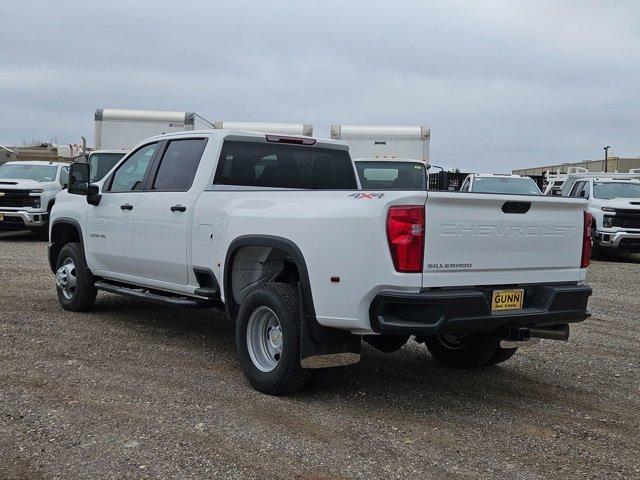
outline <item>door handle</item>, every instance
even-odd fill
[[[120,206],[121,210],[133,210],[133,205],[129,204],[124,204]]]
[[[185,212],[186,211],[186,207],[182,205],[178,204],[177,205],[171,206],[170,209],[173,212],[177,211],[181,212]]]

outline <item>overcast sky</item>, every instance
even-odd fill
[[[513,168],[602,157],[604,145],[612,145],[611,155],[640,156],[640,2],[636,1],[411,1],[227,1],[35,1],[2,1],[0,16],[0,144],[13,145],[33,138],[79,144],[82,134],[93,144],[93,113],[96,108],[129,108],[194,111],[211,120],[313,123],[317,136],[327,136],[331,123],[426,125],[432,128],[431,163],[477,171],[508,171]]]

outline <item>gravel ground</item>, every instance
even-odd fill
[[[317,479],[368,478],[640,478],[640,357],[640,263],[633,258],[593,263],[588,278],[595,291],[590,304],[595,316],[573,329],[570,343],[544,341],[535,348],[522,349],[509,363],[488,369],[462,372],[440,368],[423,347],[411,342],[396,354],[384,355],[365,345],[361,364],[332,371],[318,379],[311,389],[291,398],[272,398],[253,391],[245,381],[234,354],[233,323],[223,315],[205,311],[184,311],[156,306],[101,293],[93,313],[73,314],[60,309],[46,258],[46,244],[21,234],[0,234],[0,478],[278,478]]]

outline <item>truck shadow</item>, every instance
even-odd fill
[[[412,410],[417,414],[433,408],[455,411],[484,408],[495,408],[509,410],[539,408],[543,405],[552,405],[571,395],[574,404],[583,398],[587,403],[589,395],[568,381],[560,383],[546,380],[540,371],[531,372],[531,366],[519,359],[520,351],[511,361],[499,366],[468,370],[456,370],[443,367],[433,360],[424,346],[411,340],[401,350],[392,354],[382,353],[363,343],[362,359],[359,364],[320,371],[308,389],[290,397],[281,398],[276,402],[285,409],[288,402],[314,404],[320,401],[341,409],[379,408],[383,412]],[[184,310],[152,305],[134,300],[101,294],[94,313],[105,322],[118,324],[137,331],[154,342],[162,344],[180,342],[180,347],[214,360],[210,367],[213,375],[221,368],[230,373],[229,380],[250,390],[235,357],[235,324],[223,313],[214,313],[209,310]],[[531,349],[527,355],[536,355]]]
[[[594,262],[598,261],[608,263],[627,263],[640,264],[640,253],[619,252],[621,253],[608,253],[605,255],[593,260]]]
[[[35,241],[37,242],[42,241],[43,243],[47,242],[45,240],[41,240],[36,233],[29,231],[5,231],[0,233],[0,244],[2,241],[21,242],[30,242]]]

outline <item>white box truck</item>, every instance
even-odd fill
[[[192,112],[158,111],[118,109],[97,109],[95,113],[95,150],[129,150],[144,139],[160,134],[177,132],[187,130],[193,130],[212,129],[214,125],[201,116]]]
[[[309,124],[279,123],[251,122],[239,122],[217,121],[213,123],[214,129],[237,130],[289,135],[313,136],[313,126]]]
[[[393,159],[417,159],[428,163],[429,153],[430,129],[424,126],[380,126],[358,125],[331,125],[331,139],[346,141],[349,146],[350,153],[352,158]]]

